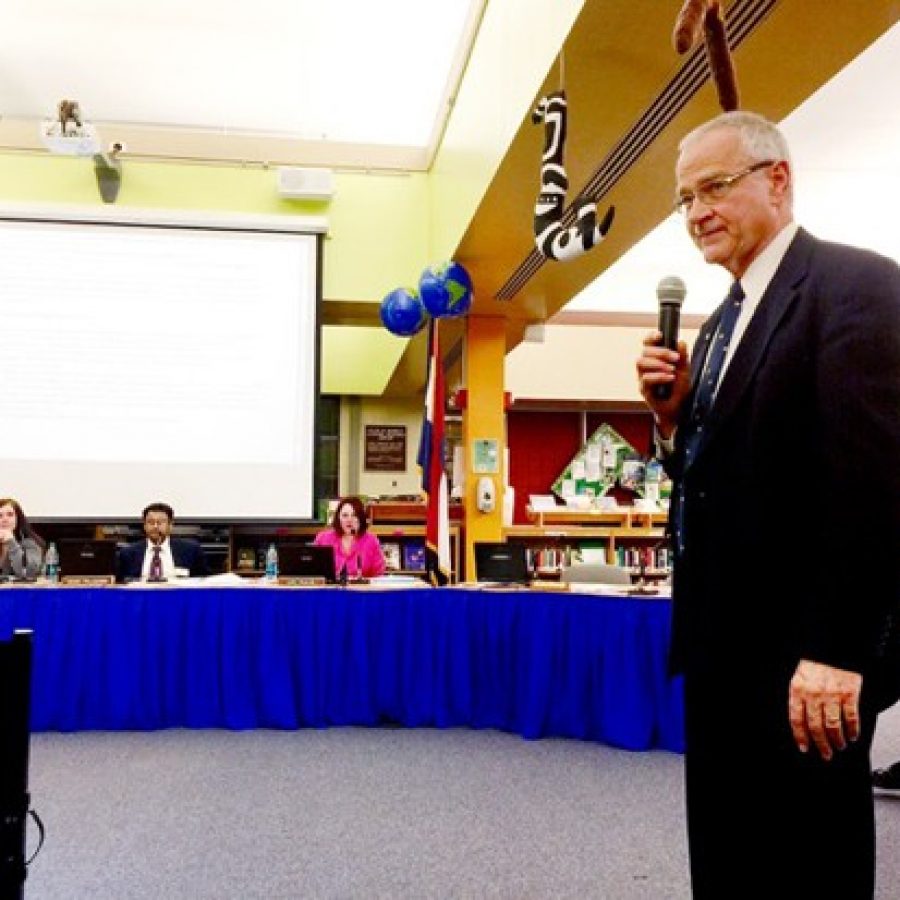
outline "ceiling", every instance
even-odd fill
[[[434,159],[489,0],[330,0],[326,3],[305,0],[162,0],[143,5],[110,0],[0,0],[0,148],[39,149],[38,126],[62,97],[74,97],[98,130],[129,142],[138,135],[144,158],[255,159],[277,164],[427,171]],[[543,134],[530,121],[531,106],[521,110],[521,122],[454,254],[472,273],[477,292],[473,313],[506,318],[508,347],[515,346],[529,323],[587,313],[600,318],[655,315],[655,285],[662,275],[681,274],[689,285],[686,313],[705,314],[710,296],[719,296],[714,270],[688,264],[695,257],[676,221],[666,219],[678,136],[719,110],[700,50],[681,58],[671,49],[670,34],[680,2],[643,4],[637,13],[633,0],[586,0],[564,45],[565,81],[570,107],[566,163],[571,183],[569,202],[591,185],[601,206],[616,205],[614,228],[600,246],[571,263],[546,263],[534,252],[532,220]],[[876,213],[895,211],[900,201],[900,104],[896,104],[899,2],[887,0],[822,5],[804,0],[730,0],[727,18],[743,105],[783,122],[794,148],[798,180],[797,216],[823,237],[845,238],[898,256],[897,229]],[[414,338],[395,372],[388,392],[422,383],[424,353]],[[534,98],[559,86],[562,70],[554,64]],[[462,324],[456,321],[444,346],[458,347]]]
[[[425,4],[414,0],[254,0],[155,0],[151,3],[124,3],[113,0],[2,0],[0,38],[0,109],[6,126],[23,120],[33,132],[35,120],[54,115],[60,98],[77,98],[85,118],[104,131],[127,136],[129,126],[140,132],[141,156],[168,155],[173,146],[189,146],[193,136],[222,159],[230,158],[229,146],[244,155],[251,140],[272,164],[328,160],[330,164],[427,169],[442,130],[486,0],[442,0]]]

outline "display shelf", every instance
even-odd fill
[[[371,525],[383,524],[400,522],[405,523],[424,523],[427,515],[427,504],[422,500],[395,501],[389,500],[380,500],[367,503],[366,512]],[[451,523],[463,521],[463,505],[458,502],[450,502],[448,512]]]
[[[645,573],[654,573],[652,578],[665,577],[668,573],[668,566],[658,564],[669,560],[667,548],[663,546],[665,535],[663,513],[627,512],[618,512],[615,521],[626,524],[612,525],[609,519],[578,511],[580,518],[570,516],[571,523],[566,527],[541,526],[536,524],[512,526],[503,530],[505,541],[525,543],[534,567],[545,577],[552,576],[563,565],[570,565],[574,562],[591,560],[584,558],[599,550],[605,563],[624,566],[636,574],[640,573],[642,559]],[[661,570],[663,574],[657,575],[656,570]]]
[[[583,509],[583,510],[560,506],[554,509],[544,510],[536,510],[528,505],[526,512],[528,520],[541,529],[553,525],[570,526],[596,526],[614,528],[648,528],[665,526],[668,513],[660,511],[643,511],[621,506],[614,510]]]

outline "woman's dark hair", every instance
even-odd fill
[[[331,520],[331,525],[334,531],[339,534],[343,533],[340,522],[340,514],[343,507],[349,505],[353,510],[359,522],[358,535],[362,535],[367,531],[368,523],[364,506],[360,499],[356,497],[347,497],[339,499]]]
[[[19,543],[25,538],[29,538],[35,541],[40,547],[44,548],[44,541],[33,529],[30,524],[24,511],[18,501],[12,498],[0,498],[0,507],[10,505],[13,509],[16,515],[16,526],[14,530],[14,536]]]

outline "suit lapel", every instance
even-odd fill
[[[712,407],[704,423],[704,436],[697,450],[696,459],[702,455],[704,447],[710,443],[721,426],[737,409],[741,398],[754,377],[769,344],[781,321],[796,299],[799,286],[806,277],[815,240],[800,228],[761,299],[726,371]]]

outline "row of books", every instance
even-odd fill
[[[616,565],[636,569],[642,567],[649,569],[671,569],[672,561],[671,550],[667,547],[628,547],[620,546],[615,549]]]
[[[581,551],[574,547],[545,547],[541,548],[527,548],[526,553],[527,566],[530,571],[549,570],[559,569],[564,566],[569,566],[582,561]]]
[[[591,548],[586,550],[575,546],[562,547],[544,547],[528,548],[526,553],[527,565],[531,571],[550,571],[584,562],[606,562],[605,550],[595,551]],[[637,569],[642,566],[647,569],[670,569],[672,561],[670,548],[666,547],[628,547],[620,546],[615,549],[615,564],[624,567]]]
[[[381,546],[385,559],[387,572],[396,571],[408,571],[415,572],[425,570],[425,545],[424,540],[408,540],[404,542],[388,541],[381,541]]]

